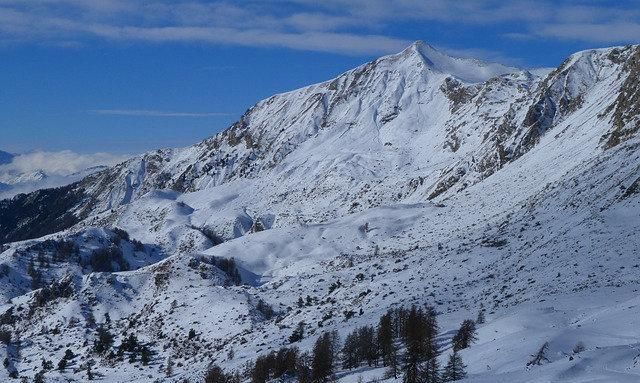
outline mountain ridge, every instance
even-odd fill
[[[633,381],[637,378],[638,292],[636,233],[640,231],[640,138],[637,134],[638,45],[579,52],[542,77],[521,69],[474,83],[430,68],[420,56],[402,61],[399,54],[372,61],[328,81],[267,98],[257,103],[228,129],[187,148],[154,150],[59,189],[43,190],[0,202],[0,297],[0,327],[29,342],[14,342],[3,351],[9,361],[6,375],[12,368],[29,377],[39,370],[42,358],[61,358],[66,346],[81,356],[72,370],[47,373],[53,379],[82,379],[89,364],[109,382],[200,379],[213,362],[228,370],[242,369],[256,357],[290,344],[291,332],[301,324],[306,336],[292,344],[307,351],[322,332],[336,330],[342,338],[359,326],[374,325],[389,307],[434,306],[442,329],[438,339],[445,353],[456,325],[484,309],[489,321],[479,326],[479,343],[460,353],[469,367],[469,382],[611,381],[612,377]],[[153,351],[151,367],[95,353],[92,346],[101,327],[111,330],[117,345],[132,334]],[[395,380],[384,377],[384,368],[374,366],[338,371],[339,382],[354,383],[360,373],[368,379]],[[527,367],[528,356],[547,341],[549,364]],[[587,343],[584,357],[570,351],[580,341]],[[176,362],[174,372],[166,373],[168,358]],[[610,370],[612,354],[616,355],[615,371]],[[12,347],[22,347],[18,358]]]
[[[127,203],[154,188],[171,188],[182,192],[194,191],[242,178],[253,178],[257,172],[266,172],[274,168],[293,151],[315,140],[327,130],[341,131],[339,135],[347,136],[351,134],[349,124],[336,123],[338,114],[342,120],[350,119],[345,113],[355,112],[360,125],[374,125],[376,129],[368,129],[353,140],[362,142],[361,147],[385,151],[393,142],[409,148],[422,136],[430,136],[440,141],[449,148],[447,156],[454,157],[464,139],[449,121],[439,129],[449,130],[445,138],[440,132],[412,134],[403,129],[406,138],[403,143],[398,130],[386,132],[382,127],[393,122],[402,112],[402,97],[415,106],[413,99],[426,91],[420,88],[434,74],[423,68],[409,70],[396,77],[394,84],[396,91],[389,99],[372,101],[378,103],[363,109],[362,101],[357,100],[360,87],[387,87],[388,76],[394,76],[395,69],[375,68],[387,61],[397,59],[402,52],[365,64],[334,79],[268,98],[259,102],[226,130],[191,147],[180,149],[167,149],[146,153],[77,184],[78,188],[89,190],[95,196],[85,200],[85,205],[77,207],[79,212],[88,212],[100,204],[97,210],[105,211]],[[575,103],[579,102],[580,92],[585,92],[585,84],[580,85],[581,77],[567,84],[579,84],[577,88],[564,92],[565,80],[553,79],[573,73],[584,74],[581,70],[571,71],[580,57],[605,56],[622,48],[614,47],[607,50],[580,52],[565,60],[566,71],[557,69],[545,79],[537,79],[523,71],[498,77],[487,85],[466,84],[445,75],[437,75],[436,83],[429,87],[434,110],[450,109],[451,120],[457,118],[461,112],[478,113],[469,103],[480,98],[495,97],[494,103],[510,103],[510,98],[523,98],[535,88],[550,83],[559,89],[537,94],[538,99],[524,117],[517,115],[516,108],[525,108],[516,103],[495,112],[495,117],[489,115],[485,121],[494,126],[483,134],[495,135],[496,144],[488,145],[479,162],[463,164],[465,168],[476,167],[482,179],[513,158],[517,158],[534,146],[556,116],[556,109],[571,108],[571,92],[577,92]],[[410,179],[431,183],[428,197],[435,198],[468,175],[459,176],[460,165],[454,163],[439,171],[444,173],[438,179],[425,181],[425,175],[415,171]],[[306,112],[300,115],[286,112],[295,101]],[[424,149],[411,152],[404,149],[405,155],[420,158]],[[268,123],[283,126],[283,130],[278,132],[268,129]],[[405,92],[404,85],[410,78],[415,90]],[[404,50],[416,52],[421,43],[417,43]],[[421,117],[424,121],[417,124],[432,124],[429,117]],[[513,93],[503,93],[490,87],[500,87]],[[518,119],[522,119],[524,127],[517,130]],[[539,114],[553,109],[553,116]],[[552,92],[558,94],[559,100],[552,100]],[[547,101],[554,107],[544,109]],[[119,187],[109,179],[123,184]],[[378,85],[370,83],[375,77]],[[475,142],[487,141],[485,137]],[[466,110],[459,108],[467,104]],[[168,168],[163,164],[173,164]]]

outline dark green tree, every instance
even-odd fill
[[[292,343],[298,342],[304,338],[304,328],[305,324],[304,321],[300,321],[302,322],[299,322],[295,329],[292,333],[289,338],[289,342]]]
[[[114,338],[113,336],[106,327],[102,325],[98,327],[97,336],[94,342],[94,351],[99,354],[103,354],[107,352],[111,347],[113,343]]]
[[[484,310],[482,307],[479,311],[475,322],[477,323],[475,324],[484,324],[485,322],[485,317]]]
[[[465,366],[461,358],[455,350],[449,357],[448,362],[445,367],[443,373],[442,380],[445,382],[455,381],[463,379],[466,377]]]
[[[140,348],[140,356],[142,365],[146,366],[148,365],[150,361],[150,357],[151,357],[149,348],[145,345]]]
[[[398,351],[395,342],[394,330],[393,326],[392,313],[389,312],[380,318],[377,330],[377,341],[382,361],[384,366],[388,367],[388,375],[397,378],[398,368]]]
[[[317,340],[313,348],[313,354],[311,366],[311,381],[315,383],[324,383],[328,381],[334,373],[336,356],[339,345],[338,346],[337,334],[328,332],[321,335]]]
[[[460,328],[457,332],[452,339],[453,350],[458,351],[467,348],[474,342],[477,340],[476,333],[476,325],[474,321],[468,319],[463,321]]]

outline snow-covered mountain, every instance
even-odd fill
[[[37,151],[18,154],[12,154],[0,151],[0,199],[7,199],[21,193],[27,193],[41,189],[57,187],[70,184],[78,181],[93,173],[104,170],[110,165],[116,164],[127,157],[103,154],[85,155],[74,153],[70,151],[52,152]]]
[[[307,351],[321,331],[337,329],[343,336],[357,325],[372,324],[390,307],[429,303],[438,309],[443,351],[460,320],[474,316],[483,304],[489,321],[480,327],[478,343],[460,353],[469,367],[469,381],[633,381],[638,378],[638,261],[640,222],[640,46],[631,46],[582,51],[571,56],[556,69],[529,71],[448,56],[419,41],[398,54],[382,57],[330,80],[259,101],[228,129],[191,147],[150,152],[91,175],[66,187],[39,191],[0,202],[0,263],[4,269],[0,293],[6,301],[0,321],[20,342],[11,341],[6,348],[9,372],[30,376],[40,371],[42,357],[58,361],[68,347],[80,355],[71,369],[46,373],[52,379],[84,379],[88,362],[108,381],[198,380],[211,362],[238,369],[257,355],[287,344],[294,327],[303,320],[307,336],[295,345]],[[108,313],[117,344],[132,332],[154,352],[149,366],[106,358],[91,352],[98,325]],[[548,340],[549,363],[532,371],[526,364],[530,354]],[[346,382],[383,376],[382,367],[338,374]],[[567,358],[578,341],[586,343],[584,356]],[[243,285],[236,286],[237,278],[224,260],[234,258]],[[169,358],[176,363],[169,377],[161,371]],[[298,307],[297,300],[308,295],[312,303]],[[276,315],[264,313],[265,302],[272,307]]]

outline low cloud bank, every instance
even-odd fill
[[[130,156],[105,153],[82,154],[66,150],[57,152],[38,151],[15,155],[9,163],[0,165],[0,199],[10,198],[18,193],[27,193],[38,189],[61,186],[74,182],[89,174],[106,166],[111,166],[125,160]]]

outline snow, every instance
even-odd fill
[[[470,374],[465,382],[632,382],[640,375],[639,271],[640,194],[632,192],[640,170],[639,137],[633,137],[614,148],[604,149],[601,138],[612,129],[610,107],[627,75],[623,63],[610,58],[611,49],[586,51],[572,56],[557,70],[521,70],[446,56],[424,43],[416,43],[401,53],[381,58],[329,81],[271,97],[250,109],[241,121],[223,133],[190,147],[150,152],[82,180],[92,204],[77,206],[90,211],[77,226],[47,237],[9,244],[1,249],[0,263],[10,268],[0,287],[5,303],[0,310],[23,307],[12,330],[22,338],[21,356],[14,361],[21,375],[34,376],[44,356],[57,362],[68,346],[81,356],[68,371],[46,373],[50,381],[83,380],[81,365],[92,359],[105,382],[198,380],[213,360],[227,369],[240,368],[260,354],[286,345],[295,325],[304,320],[307,336],[295,346],[307,351],[321,332],[335,329],[343,337],[357,326],[372,325],[390,307],[429,303],[438,309],[442,365],[448,356],[450,335],[464,319],[474,318],[483,303],[488,321],[479,327],[479,340],[460,354]],[[136,252],[132,240],[119,243],[132,270],[100,274],[69,260],[42,270],[48,282],[72,276],[74,291],[70,297],[56,299],[27,316],[33,298],[27,262],[38,255],[30,246],[51,238],[65,238],[77,244],[83,257],[114,239],[113,226],[127,230],[131,238],[144,242],[144,251]],[[130,330],[155,351],[149,367],[123,362],[115,365],[91,353],[97,323],[108,313],[117,345]],[[382,367],[336,372],[339,382],[349,383],[383,377]],[[245,284],[236,287],[214,263],[222,258],[234,258]],[[549,341],[548,364],[527,366],[533,352]],[[278,319],[268,319],[255,308],[261,298],[275,309]],[[169,356],[176,362],[173,376],[166,378],[162,367]],[[537,106],[554,112],[532,122],[530,117]],[[317,298],[311,306],[297,307],[298,298]],[[571,349],[581,341],[587,349],[574,356]],[[189,329],[194,329],[198,337],[188,340]]]

